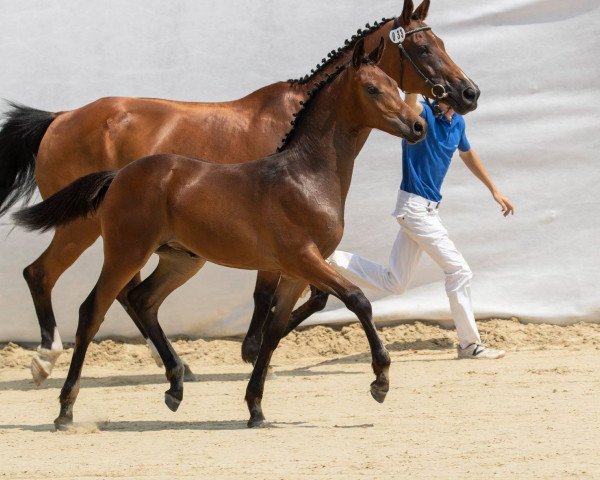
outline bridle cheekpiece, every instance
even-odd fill
[[[431,27],[427,26],[418,27],[412,30],[406,31],[400,26],[395,27],[398,23],[397,17],[394,21],[393,27],[389,34],[389,37],[392,42],[397,45],[400,51],[401,73],[400,89],[404,92],[403,85],[403,77],[404,71],[403,60],[405,56],[415,71],[431,88],[432,96],[437,99],[442,99],[448,96],[446,89],[441,83],[434,83],[415,63],[407,52],[403,44],[404,40],[409,36],[424,31],[431,30]]]

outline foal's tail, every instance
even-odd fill
[[[80,218],[84,218],[91,214],[95,213],[103,200],[105,195],[117,172],[116,170],[112,170],[89,174],[78,179],[42,202],[14,213],[12,217],[16,224],[30,230],[39,230],[43,232],[66,224]]]
[[[34,174],[35,170],[35,161],[41,141],[49,126],[55,118],[57,114],[31,108],[15,103],[9,102],[10,109],[5,115],[4,123],[0,129],[0,217],[21,198],[27,202],[31,197],[36,187]]]

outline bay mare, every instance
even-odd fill
[[[364,39],[367,49],[374,49],[382,35],[387,45],[379,66],[405,90],[431,96],[431,86],[422,78],[389,38],[389,32],[398,25],[407,30],[424,27],[430,0],[426,0],[415,10],[411,0],[405,0],[401,15],[394,19],[384,19],[360,30],[340,48],[331,51],[311,74],[297,80],[276,83],[262,88],[239,100],[221,103],[192,103],[156,99],[104,98],[73,111],[52,113],[16,106],[8,114],[0,133],[0,215],[21,198],[26,198],[38,187],[43,198],[47,198],[76,179],[93,172],[121,168],[141,157],[157,153],[174,153],[205,159],[217,163],[247,162],[271,154],[286,142],[282,140],[291,127],[290,123],[315,85],[347,61],[358,39]],[[41,332],[41,344],[31,363],[33,379],[38,385],[47,378],[63,348],[53,311],[51,294],[56,281],[97,238],[101,232],[99,221],[95,217],[79,219],[56,229],[51,243],[38,259],[23,270],[31,293]],[[445,85],[449,95],[445,100],[459,113],[466,113],[476,107],[479,90],[446,53],[442,40],[429,30],[423,30],[406,38],[403,44],[415,65],[437,83]],[[272,272],[259,272],[254,295],[255,309],[243,349],[243,358],[249,362],[255,360],[260,342],[260,333],[280,277]],[[148,338],[133,305],[128,302],[128,292],[141,281],[137,273],[117,297],[144,336]],[[313,290],[312,298],[293,316],[295,323],[325,306],[326,296]],[[358,139],[359,150],[367,136]],[[153,350],[154,359],[161,360]]]
[[[32,229],[46,229],[60,226],[96,211],[104,240],[104,263],[97,283],[81,307],[74,351],[67,378],[60,394],[60,413],[54,423],[58,429],[70,424],[86,351],[112,302],[155,251],[161,257],[156,270],[128,293],[128,301],[135,306],[144,329],[160,353],[170,385],[165,394],[165,402],[174,412],[182,401],[184,367],[158,324],[157,313],[161,303],[190,274],[196,273],[207,261],[227,266],[273,272],[280,278],[275,293],[274,311],[264,328],[264,336],[245,396],[250,413],[249,427],[260,425],[264,420],[261,404],[266,373],[272,354],[284,331],[293,307],[308,283],[339,298],[357,316],[365,330],[371,350],[375,380],[371,385],[372,396],[382,403],[388,391],[390,358],[373,324],[370,303],[358,287],[346,280],[324,261],[341,240],[344,226],[344,206],[361,140],[374,128],[414,141],[423,140],[427,127],[425,122],[401,100],[396,82],[376,66],[383,54],[384,42],[366,57],[363,39],[354,48],[351,67],[340,67],[313,92],[306,108],[296,119],[296,126],[282,152],[254,162],[223,165],[172,154],[159,154],[138,160],[119,171],[100,172],[83,177],[41,203],[14,214],[17,224]]]

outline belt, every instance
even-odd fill
[[[401,190],[400,193],[400,197],[404,200],[409,200],[423,205],[429,208],[433,208],[438,209],[441,201],[437,202],[433,201],[415,194]]]

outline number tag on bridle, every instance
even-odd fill
[[[397,27],[399,28],[393,29],[391,30],[389,34],[390,39],[393,43],[398,44],[402,43],[404,40],[406,36],[405,30],[401,27]]]

